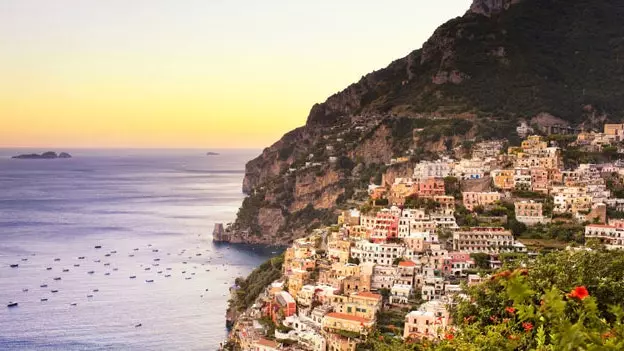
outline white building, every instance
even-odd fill
[[[606,225],[594,224],[585,226],[585,239],[598,239],[602,243],[609,249],[624,249],[624,229],[621,229],[614,226]]]
[[[366,262],[374,263],[378,265],[392,265],[395,259],[403,257],[406,250],[405,246],[401,244],[383,243],[374,243],[364,240],[359,240],[351,250],[351,257],[359,259],[361,263],[368,263]]]
[[[448,158],[445,158],[434,161],[422,161],[417,164],[414,169],[413,178],[419,180],[434,177],[439,178],[443,178],[449,176],[452,171],[454,167],[454,161]]]

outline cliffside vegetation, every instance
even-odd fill
[[[284,260],[284,255],[282,254],[268,260],[255,269],[245,278],[236,278],[235,283],[237,287],[232,299],[229,302],[230,307],[241,312],[250,307],[261,292],[271,283],[281,277],[282,267]]]

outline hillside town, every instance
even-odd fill
[[[284,253],[281,276],[262,291],[237,319],[230,333],[229,345],[237,345],[236,349],[260,351],[280,350],[353,351],[374,332],[407,340],[443,340],[454,327],[451,311],[466,288],[488,279],[493,272],[514,260],[529,260],[543,250],[589,250],[598,246],[610,249],[624,249],[624,162],[579,163],[572,169],[566,169],[561,140],[530,134],[516,147],[505,147],[505,140],[479,142],[472,145],[470,156],[459,160],[449,157],[417,162],[411,177],[388,179],[368,187],[369,200],[360,207],[342,211],[335,225],[315,230],[307,237],[296,240]],[[612,152],[621,153],[619,146],[624,139],[624,124],[606,124],[602,133],[582,133],[573,136],[565,146],[593,153]],[[238,285],[231,288],[232,300],[237,300]],[[392,162],[404,162],[400,157]]]

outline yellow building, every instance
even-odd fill
[[[348,261],[350,256],[350,252],[351,242],[346,240],[333,240],[328,243],[327,248],[328,257],[332,260],[342,263],[348,263]]]
[[[374,324],[374,320],[342,313],[334,312],[324,315],[322,322],[322,329],[326,332],[333,333],[331,332],[344,331],[356,333],[366,336],[373,326]]]
[[[604,127],[604,134],[608,135],[609,136],[614,136],[621,135],[624,131],[624,124],[605,124]]]
[[[514,169],[506,169],[504,170],[496,170],[492,172],[494,187],[499,189],[506,190],[510,190],[514,189],[515,185],[514,178]]]
[[[288,288],[287,286],[288,291],[295,299],[310,275],[310,272],[301,270],[293,270],[288,276],[287,274],[288,280]]]
[[[334,309],[334,311],[345,314],[364,318],[374,320],[377,312],[381,308],[382,300],[382,296],[376,293],[364,292],[360,292],[358,293],[353,293],[349,295],[335,295],[331,297],[330,304]]]

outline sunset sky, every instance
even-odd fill
[[[438,26],[449,19],[464,14],[472,0],[300,0],[0,0],[0,147],[263,147],[273,143],[284,133],[303,124],[312,105],[325,99],[372,70],[378,69],[420,47]]]

